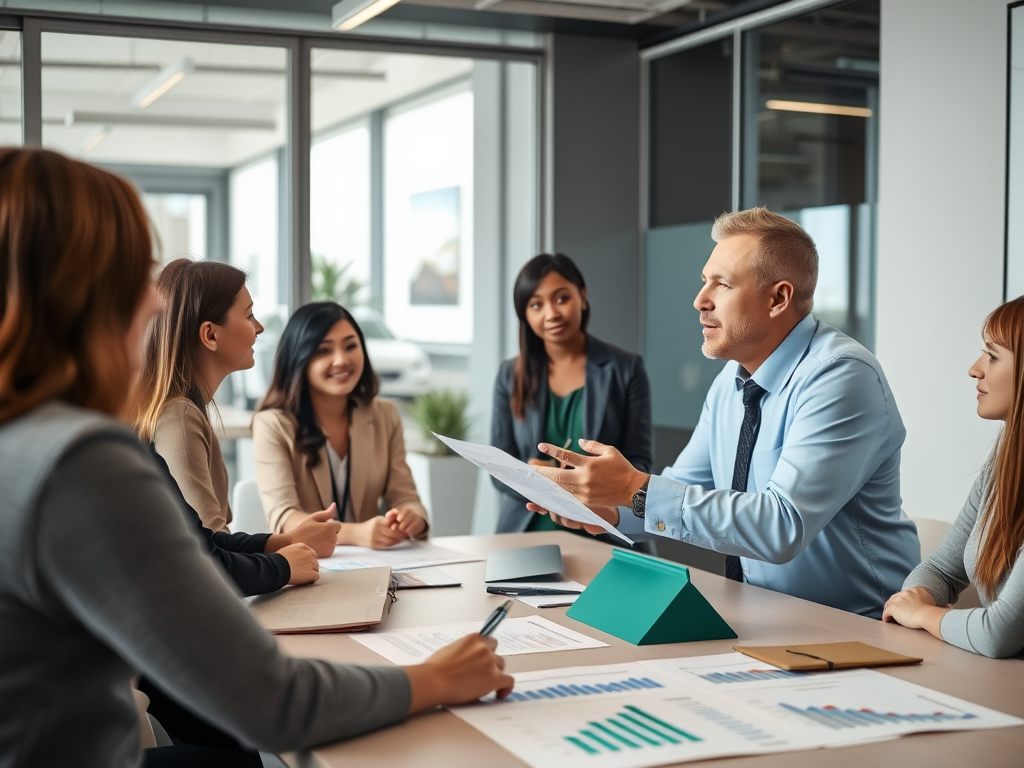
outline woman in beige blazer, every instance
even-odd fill
[[[308,516],[335,504],[341,525],[337,543],[383,549],[410,538],[427,535],[427,515],[417,493],[406,459],[401,419],[393,402],[376,399],[379,383],[365,351],[365,340],[356,320],[342,307],[334,302],[317,302],[300,307],[288,322],[278,348],[271,386],[252,424],[259,491],[272,531],[284,533],[301,524]],[[387,511],[379,514],[382,497]]]

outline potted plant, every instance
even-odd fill
[[[434,437],[434,433],[461,440],[466,440],[470,426],[468,410],[469,398],[466,393],[447,390],[432,390],[414,399],[409,414],[423,435],[423,451],[409,451],[407,458],[417,489],[429,515],[432,535],[462,535],[471,533],[479,471],[474,465],[454,453],[445,445]]]
[[[334,301],[349,309],[360,304],[359,295],[365,286],[361,281],[347,274],[352,265],[351,262],[341,265],[329,260],[320,254],[311,253],[311,297],[313,301]]]

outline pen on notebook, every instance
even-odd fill
[[[483,637],[488,637],[495,631],[500,623],[507,615],[508,611],[512,604],[512,600],[506,600],[487,618],[479,634]]]

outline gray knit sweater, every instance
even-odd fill
[[[1018,655],[1024,648],[1024,565],[1019,559],[991,595],[976,584],[983,608],[952,609],[941,619],[940,628],[943,639],[956,646],[975,653],[998,658]],[[979,519],[984,509],[989,481],[994,463],[990,460],[979,475],[959,515],[936,552],[912,571],[902,588],[923,587],[929,591],[939,606],[953,605],[969,583],[974,583],[978,552],[983,533],[980,529]]]
[[[399,668],[365,668],[284,657],[273,638],[258,626],[187,525],[158,472],[134,435],[114,420],[52,402],[0,427],[0,768],[58,766],[130,767],[141,761],[139,726],[129,687],[132,676],[140,672],[192,710],[252,746],[277,752],[305,748],[400,721],[408,711],[411,693],[407,675]]]

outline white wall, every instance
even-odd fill
[[[904,508],[910,516],[954,520],[997,433],[997,425],[976,417],[974,385],[965,372],[979,353],[981,321],[1003,298],[1007,0],[882,0],[879,209],[877,293],[877,353],[893,390],[908,432],[901,465]]]

